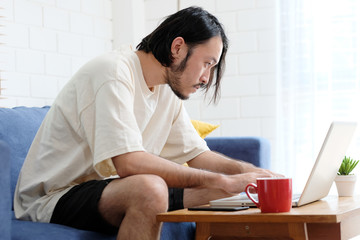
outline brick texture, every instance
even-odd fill
[[[1,76],[7,81],[2,82],[2,87],[6,88],[2,93],[6,98],[0,102],[1,107],[10,107],[23,105],[28,106],[41,106],[51,104],[60,90],[81,65],[98,54],[111,50],[112,46],[112,29],[111,0],[2,0],[4,19],[5,47],[2,48],[7,64],[3,65],[5,73]]]

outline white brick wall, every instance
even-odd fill
[[[83,63],[98,54],[112,49],[112,21],[111,0],[3,0],[5,19],[4,20],[6,37],[4,39],[6,45],[2,48],[7,64],[3,65],[5,72],[1,75],[5,80],[1,86],[7,89],[2,92],[6,99],[0,100],[0,107],[10,107],[22,105],[31,106],[40,106],[51,104],[58,92]]]

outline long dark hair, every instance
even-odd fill
[[[214,86],[214,94],[212,98],[212,102],[216,102],[220,94],[220,83],[225,67],[225,58],[228,47],[228,39],[225,34],[223,27],[215,16],[199,7],[189,7],[167,17],[154,31],[144,38],[142,39],[141,43],[137,45],[137,49],[144,51],[147,53],[151,52],[154,56],[163,66],[168,67],[170,66],[173,60],[171,52],[171,44],[176,37],[182,37],[189,48],[190,53],[192,48],[207,41],[211,38],[217,36],[221,36],[223,47],[220,59],[216,67],[212,69],[208,84],[205,87],[207,93],[212,85],[214,75],[216,75],[216,80]]]

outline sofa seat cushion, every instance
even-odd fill
[[[11,239],[14,240],[50,240],[78,239],[95,240],[101,239],[102,240],[115,240],[117,236],[113,235],[108,235],[89,231],[81,230],[62,225],[50,223],[44,223],[25,221],[15,219],[14,213],[12,211],[11,232]],[[182,222],[176,223],[164,222],[161,234],[161,239],[178,240],[191,239],[195,239],[195,234],[196,224],[192,222]]]
[[[112,236],[90,231],[80,230],[65,226],[56,224],[33,222],[12,219],[11,235],[11,239],[14,240],[50,240],[48,239],[55,240],[78,239],[95,240],[101,239],[104,240],[115,240],[116,236],[114,235]]]

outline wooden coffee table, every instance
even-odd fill
[[[259,209],[253,208],[246,210],[233,212],[203,211],[188,211],[187,209],[158,214],[157,220],[163,222],[196,222],[196,240],[216,239],[247,239],[251,238],[264,239],[293,239],[297,240],[314,239],[318,240],[347,239],[360,235],[360,196],[350,197],[329,196],[321,200],[298,208],[292,208],[291,212],[287,213],[261,213]]]

